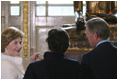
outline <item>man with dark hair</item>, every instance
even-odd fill
[[[108,39],[110,35],[110,30],[109,26],[106,21],[101,18],[93,18],[89,20],[88,20],[86,24],[85,23],[86,28],[85,30],[86,36],[91,46],[95,47],[95,49],[91,50],[93,51],[87,52],[87,53],[83,55],[82,62],[82,64],[86,64],[90,66],[92,68],[93,74],[93,78],[98,79],[113,79],[113,78],[117,79],[117,47],[112,44],[108,41]]]
[[[69,45],[69,36],[65,30],[58,28],[56,29],[52,29],[48,32],[48,36],[46,40],[47,44],[48,42],[49,51],[44,53],[44,59],[31,63],[28,67],[24,76],[24,79],[73,79],[84,78],[82,77],[79,76],[83,74],[80,74],[80,65],[77,61],[69,59],[68,60],[65,56],[64,58],[64,54],[67,49]],[[86,75],[88,76],[87,78],[91,76]],[[85,78],[87,77],[83,77]]]

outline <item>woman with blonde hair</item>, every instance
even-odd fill
[[[1,54],[2,52],[1,57],[1,78],[4,79],[19,79],[23,78],[25,70],[24,72],[24,69],[22,62],[23,64],[23,60],[20,56],[19,58],[19,53],[22,47],[22,39],[24,35],[24,33],[20,30],[14,27],[10,27],[6,28],[2,33],[1,36]],[[32,61],[31,62],[36,60],[36,56],[37,58],[38,54],[33,54],[30,59],[31,60],[32,58]]]

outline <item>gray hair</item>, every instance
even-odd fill
[[[88,20],[85,25],[86,27],[87,25],[89,30],[93,35],[93,32],[95,32],[99,35],[97,36],[100,37],[102,39],[107,39],[110,35],[110,30],[109,26],[107,22],[101,18],[93,18],[89,20]]]

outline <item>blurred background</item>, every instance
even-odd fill
[[[6,28],[11,26],[15,26],[16,27],[23,31],[25,34],[25,36],[23,40],[23,48],[21,52],[20,51],[20,56],[24,58],[24,60],[28,58],[34,53],[38,52],[41,54],[40,57],[43,57],[44,52],[47,51],[47,44],[45,41],[46,37],[47,39],[47,34],[49,30],[55,27],[61,27],[65,29],[68,33],[70,36],[70,43],[71,43],[68,49],[65,54],[66,57],[78,60],[80,63],[83,54],[93,49],[94,48],[90,47],[89,43],[85,37],[85,30],[84,25],[86,21],[94,17],[100,17],[107,21],[110,27],[111,33],[111,35],[109,39],[116,47],[117,45],[117,1],[62,1],[64,2],[60,1],[1,1],[1,32]],[[25,65],[27,63],[26,61]]]

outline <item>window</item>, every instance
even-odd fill
[[[19,1],[10,1],[10,4],[19,4]]]
[[[47,2],[45,1],[36,1],[36,4],[45,4]]]
[[[46,16],[46,1],[36,1],[36,16]]]
[[[48,13],[49,16],[74,16],[74,13],[73,6],[49,6],[48,9],[49,10]]]
[[[86,12],[86,1],[83,1],[83,16],[85,16]]]
[[[74,12],[73,1],[62,1],[64,2],[60,1],[36,1],[36,16],[74,16]],[[13,16],[19,16],[20,14],[20,1],[10,1],[10,15]],[[86,8],[86,1],[83,1],[83,16],[85,16]]]
[[[39,16],[45,16],[45,10],[46,10],[44,6],[37,6],[36,9],[36,15]]]
[[[18,6],[11,6],[11,14],[9,15],[14,16],[18,16],[19,15],[19,11],[20,7]]]
[[[36,1],[36,16],[74,16],[74,12],[73,1],[62,1],[64,2],[60,1]],[[83,1],[83,16],[85,16],[86,8],[86,1]]]
[[[73,1],[67,1],[69,2],[65,1],[67,2],[57,1],[36,1],[36,16],[74,16],[74,10],[73,5]]]
[[[18,1],[10,1],[10,15],[13,16],[19,16],[20,14],[20,2]]]
[[[52,4],[72,4],[74,2],[72,1],[63,1],[59,0],[61,1],[50,1],[47,3]]]

